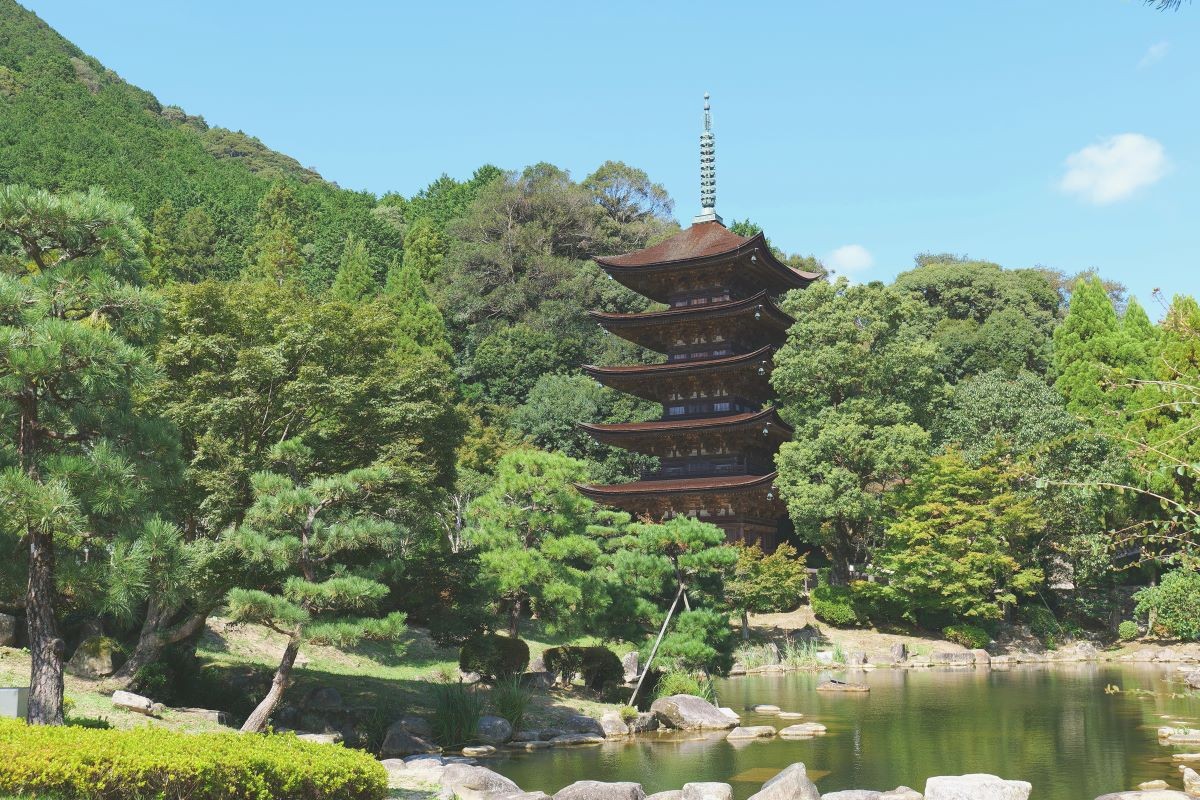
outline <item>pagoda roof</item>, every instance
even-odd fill
[[[719,492],[723,493],[751,491],[771,486],[776,479],[777,471],[764,475],[744,475],[716,476],[680,479],[643,480],[625,484],[603,485],[590,485],[576,484],[578,490],[591,499],[602,501],[618,497],[627,497],[654,495],[678,495]]]
[[[779,309],[771,299],[767,291],[763,290],[744,299],[698,306],[681,306],[658,311],[635,313],[624,313],[589,311],[589,315],[607,329],[638,327],[662,322],[673,324],[685,319],[690,321],[740,315],[761,308],[768,320],[776,322],[779,327],[784,330],[794,323],[794,319]]]
[[[637,435],[659,433],[729,429],[745,425],[751,427],[765,422],[779,427],[787,434],[792,434],[792,428],[782,421],[773,407],[769,407],[760,411],[721,416],[678,420],[658,420],[634,423],[602,424],[578,423],[579,427],[591,433],[608,438],[614,438],[624,435]]]
[[[713,371],[731,367],[738,367],[759,360],[769,358],[774,348],[768,345],[751,352],[713,359],[613,366],[583,365],[582,370],[593,377],[600,378],[606,376],[655,376]]]
[[[582,367],[583,372],[611,388],[661,403],[666,402],[673,394],[707,391],[712,388],[714,376],[737,375],[738,392],[730,392],[751,400],[758,401],[770,396],[769,363],[774,347],[766,345],[754,351],[725,357],[635,365],[603,367],[588,365]],[[758,374],[758,368],[766,367],[762,374]]]
[[[614,278],[631,277],[639,273],[729,261],[745,256],[756,255],[755,265],[761,265],[762,278],[770,282],[772,290],[781,291],[792,288],[803,288],[821,276],[817,273],[805,272],[791,268],[774,256],[766,242],[765,236],[761,231],[750,237],[739,236],[715,221],[696,223],[667,240],[643,249],[619,255],[595,258],[597,263],[608,270]]]

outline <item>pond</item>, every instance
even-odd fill
[[[816,721],[828,726],[827,735],[810,740],[756,740],[730,744],[723,734],[647,734],[626,742],[507,755],[487,763],[525,789],[552,792],[578,779],[638,781],[648,793],[677,788],[690,781],[720,781],[732,784],[735,800],[742,800],[757,791],[762,782],[791,762],[803,761],[822,792],[853,788],[885,790],[904,784],[922,791],[928,776],[983,772],[1033,783],[1032,800],[1089,800],[1103,793],[1134,788],[1140,782],[1162,778],[1178,789],[1182,781],[1171,754],[1188,748],[1159,745],[1155,729],[1164,725],[1200,727],[1200,694],[1184,695],[1182,683],[1167,684],[1174,666],[1121,666],[1102,664],[1020,665],[1002,669],[883,669],[849,674],[872,687],[869,694],[818,693],[814,687],[830,674],[790,673],[734,678],[717,682],[720,702],[742,714],[742,725],[771,724],[778,728],[801,721]],[[805,714],[803,720],[784,720],[751,712],[752,706],[768,703]],[[1106,685],[1121,687],[1119,694],[1105,694]]]

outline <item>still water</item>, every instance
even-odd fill
[[[1032,800],[1090,800],[1103,793],[1133,788],[1140,782],[1160,778],[1181,789],[1180,774],[1170,754],[1189,749],[1159,745],[1155,730],[1161,725],[1200,727],[1200,694],[1185,695],[1182,684],[1166,682],[1175,667],[1084,665],[1033,665],[991,670],[960,669],[880,670],[849,675],[871,686],[870,694],[817,693],[814,687],[829,674],[791,673],[734,678],[718,682],[719,701],[741,713],[743,725],[770,724],[776,727],[809,720],[827,725],[828,734],[811,740],[726,742],[723,734],[646,734],[628,742],[502,756],[487,764],[525,789],[552,792],[576,780],[638,781],[648,793],[677,788],[690,781],[720,781],[732,784],[735,800],[743,800],[783,766],[801,760],[822,792],[853,788],[884,790],[904,784],[921,791],[929,776],[983,772],[1033,783]],[[751,713],[753,705],[770,703],[805,715],[801,721]],[[1119,694],[1105,694],[1104,687],[1111,684],[1122,688]]]

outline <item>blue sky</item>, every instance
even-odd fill
[[[412,194],[444,172],[462,178],[487,161],[509,169],[547,160],[582,178],[608,158],[639,166],[667,187],[685,224],[698,209],[698,146],[702,93],[712,92],[717,146],[718,210],[727,220],[750,217],[784,250],[815,254],[858,280],[891,278],[922,251],[966,253],[1012,267],[1042,265],[1071,272],[1091,267],[1126,284],[1158,315],[1150,291],[1200,293],[1200,2],[1162,13],[1133,0],[1062,0],[721,3],[502,3],[294,2],[25,0],[45,21],[128,80],[218,125],[245,130],[346,187]]]

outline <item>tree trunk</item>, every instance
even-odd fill
[[[30,724],[59,725],[63,724],[63,666],[65,643],[59,635],[54,614],[54,542],[51,533],[29,532],[30,545],[26,604],[27,622],[31,660],[30,690],[27,711],[27,720]]]
[[[741,614],[741,627],[743,640],[748,642],[750,639],[750,629],[748,616],[748,612],[746,609],[742,609]]]
[[[152,597],[148,604],[146,614],[137,643],[128,660],[113,674],[112,679],[119,688],[128,688],[142,668],[157,661],[167,646],[186,640],[203,628],[207,618],[207,613],[194,613],[172,628],[169,621],[176,615],[177,608],[164,608]]]
[[[258,733],[265,729],[268,720],[280,701],[289,682],[291,673],[301,644],[300,631],[295,631],[290,638],[282,656],[268,693],[249,716],[241,728],[241,732],[249,732]]]
[[[512,605],[510,611],[508,631],[509,635],[514,638],[518,638],[520,619],[521,604],[520,600],[515,600]]]

